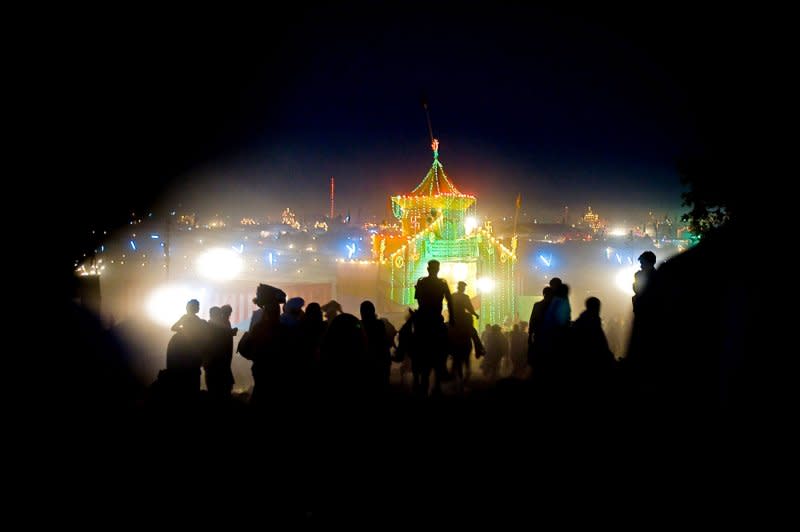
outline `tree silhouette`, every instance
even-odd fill
[[[690,207],[690,211],[682,215],[681,220],[688,223],[690,231],[697,235],[704,236],[725,224],[736,215],[738,204],[738,197],[734,174],[727,171],[721,166],[717,164],[709,157],[702,157],[696,156],[682,161],[679,165],[679,172],[681,176],[681,183],[688,186],[689,190],[682,193],[683,206]]]

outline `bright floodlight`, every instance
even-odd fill
[[[473,216],[467,216],[464,221],[464,225],[466,233],[469,234],[473,232],[478,226],[478,220]]]
[[[467,264],[463,263],[457,263],[453,265],[453,276],[456,281],[466,281],[468,274],[468,268]]]
[[[237,253],[229,249],[220,248],[216,248],[207,251],[197,258],[197,270],[200,276],[217,281],[225,281],[234,279],[240,273],[243,268],[242,259]]]
[[[186,313],[186,304],[191,299],[201,299],[204,291],[194,291],[186,285],[164,285],[153,291],[147,301],[146,306],[146,311],[151,320],[162,326],[169,327],[179,319],[182,315]]]
[[[610,236],[624,236],[628,234],[628,230],[627,232],[624,228],[613,228],[609,233]]]
[[[480,293],[488,293],[492,292],[495,286],[495,282],[493,279],[485,277],[476,280],[476,287]]]
[[[632,289],[635,273],[639,270],[638,266],[633,265],[620,268],[615,276],[614,283],[622,292],[629,296],[634,296],[633,287]]]

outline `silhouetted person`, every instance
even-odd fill
[[[563,283],[554,288],[553,298],[548,306],[545,314],[544,323],[545,328],[551,327],[562,328],[568,327],[571,321],[571,309],[569,301],[569,286]]]
[[[197,316],[199,312],[199,300],[193,299],[186,303],[186,313],[176,322],[172,325],[171,330],[174,332],[182,332],[186,334],[190,337],[197,337],[198,335],[202,335],[205,330],[206,322]]]
[[[508,340],[502,331],[500,325],[493,325],[490,330],[486,347],[486,355],[482,365],[483,372],[487,379],[491,381],[496,380],[499,376],[503,360],[508,356]]]
[[[414,314],[415,324],[414,331],[418,338],[418,355],[422,364],[430,364],[430,368],[435,371],[434,393],[438,394],[441,390],[441,382],[446,378],[447,332],[442,315],[442,300],[446,300],[451,323],[454,319],[454,314],[451,293],[445,280],[438,278],[440,264],[436,259],[428,262],[428,276],[419,279],[415,287],[415,298],[418,302],[418,311]],[[423,374],[419,392],[424,395],[427,391],[429,376],[429,371],[427,375]]]
[[[526,334],[521,329],[519,324],[515,324],[509,336],[510,352],[510,357],[512,364],[512,376],[519,378],[524,377],[528,363],[527,362],[528,346]]]
[[[549,286],[545,286],[542,291],[543,299],[533,305],[530,318],[530,325],[528,333],[528,362],[531,368],[535,368],[537,361],[537,349],[541,351],[544,341],[541,337],[537,339],[537,335],[542,331],[547,308],[553,297],[553,289]]]
[[[395,340],[398,332],[395,326],[385,317],[381,317],[381,319],[384,323],[386,330],[387,341],[389,342],[391,348],[396,348],[396,344]]]
[[[199,302],[193,298],[186,304],[186,313],[170,329],[176,332],[168,343],[166,361],[166,371],[159,374],[159,387],[173,399],[188,400],[195,398],[200,390],[201,369],[208,344],[208,325],[206,321],[198,317],[199,307]]]
[[[397,344],[394,356],[393,361],[401,363],[400,372],[400,382],[404,385],[404,378],[408,371],[412,373],[414,389],[416,390],[416,384],[417,380],[413,362],[415,350],[415,342],[413,322],[414,312],[410,307],[405,322],[397,332]]]
[[[316,371],[319,363],[320,355],[320,347],[325,331],[325,325],[323,321],[323,316],[320,304],[313,302],[307,305],[305,313],[301,320],[300,326],[301,354],[302,360],[301,364],[305,369],[303,373],[311,377],[311,373]]]
[[[644,291],[655,271],[656,255],[650,251],[644,251],[638,258],[641,268],[640,270],[635,273],[633,285],[634,296],[632,296],[633,310],[635,313],[637,309],[637,300],[640,294]]]
[[[238,333],[238,327],[232,327],[230,320],[232,313],[232,308],[230,304],[226,304],[220,307],[222,314],[222,320],[225,326],[226,326],[232,331],[231,340],[231,346],[233,346],[233,339]]]
[[[218,307],[212,307],[209,311],[209,337],[203,365],[205,371],[206,381],[209,397],[218,401],[229,399],[234,383],[233,373],[231,369],[232,355],[232,340],[237,330],[230,328],[229,313],[226,317],[226,310]]]
[[[470,297],[465,293],[466,283],[463,281],[459,281],[458,284],[457,292],[452,295],[452,306],[454,317],[457,322],[468,321],[471,326],[472,324],[472,317],[479,320],[479,316],[474,309]]]
[[[263,317],[264,313],[263,308],[259,307],[252,313],[248,331],[252,331],[255,324],[259,322]],[[253,303],[257,305],[257,298],[253,298]]]
[[[280,322],[283,336],[284,350],[280,363],[285,376],[296,382],[304,381],[309,377],[305,373],[306,368],[303,359],[303,344],[301,323],[304,315],[303,307],[306,301],[299,297],[294,297],[287,300],[283,307],[283,312],[280,317]]]
[[[183,332],[176,332],[167,344],[166,365],[166,370],[159,373],[158,382],[159,390],[171,399],[188,400],[195,398],[200,390],[201,367],[203,362],[203,357],[197,346],[196,341]]]
[[[453,358],[453,372],[460,390],[463,390],[464,382],[470,378],[471,374],[470,356],[474,345],[477,354],[482,355],[484,348],[473,322],[473,317],[479,320],[479,315],[475,312],[470,297],[464,292],[467,285],[464,281],[459,281],[457,292],[452,295],[452,301],[454,324],[449,327],[449,343],[450,353]]]
[[[487,323],[483,332],[482,332],[480,337],[481,341],[484,346],[488,345],[489,337],[491,332],[492,326],[491,324]]]
[[[360,321],[351,314],[344,313],[338,315],[330,321],[321,346],[321,361],[322,383],[325,401],[346,400],[350,401],[361,397],[365,388],[363,374],[364,362],[367,357],[367,340]]]
[[[326,323],[328,324],[337,316],[343,313],[342,307],[336,300],[332,300],[327,303],[321,306],[321,310],[323,311]]]
[[[418,302],[418,314],[422,314],[423,318],[436,322],[442,322],[442,300],[447,301],[448,311],[450,316],[454,316],[452,297],[446,281],[437,277],[440,267],[439,261],[435,260],[431,260],[428,264],[428,271],[429,275],[418,280],[415,286],[415,298]]]
[[[612,376],[616,363],[614,355],[610,350],[602,326],[600,315],[601,301],[595,297],[589,297],[585,303],[586,308],[574,323],[571,332],[571,368],[573,380],[572,384],[577,395],[583,398],[586,405],[590,407],[598,402],[604,402],[609,391]]]
[[[285,374],[285,350],[284,333],[280,323],[280,304],[286,303],[286,294],[280,289],[264,284],[260,284],[257,289],[257,295],[254,301],[262,311],[262,318],[253,324],[253,329],[240,340],[238,350],[244,357],[252,361],[252,370],[254,385],[251,401],[254,405],[263,406],[270,396],[275,399],[291,388],[293,376]],[[272,380],[268,381],[268,375]]]
[[[388,337],[385,322],[377,317],[374,304],[369,301],[363,301],[360,307],[361,320],[367,343],[367,354],[365,370],[365,378],[367,382],[367,388],[377,393],[385,393],[388,389],[391,364],[391,356],[390,349],[394,341]]]
[[[303,306],[305,305],[305,301],[300,297],[294,297],[286,301],[280,320],[282,324],[291,328],[298,326],[303,316]]]
[[[571,309],[569,301],[569,288],[567,284],[561,283],[554,288],[553,298],[547,308],[542,326],[537,334],[536,351],[538,378],[547,392],[556,391],[561,387],[561,380],[567,372],[569,348],[569,329],[571,321]]]
[[[609,343],[609,347],[616,358],[621,358],[624,354],[625,349],[624,328],[624,318],[618,314],[606,322],[607,339]]]

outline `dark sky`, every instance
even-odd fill
[[[387,194],[411,190],[427,171],[431,158],[421,95],[428,96],[436,136],[441,140],[441,158],[458,187],[478,195],[483,212],[508,211],[517,192],[522,192],[532,212],[551,215],[569,203],[576,211],[590,202],[610,215],[651,208],[676,210],[681,190],[674,163],[696,134],[684,86],[647,51],[600,20],[539,10],[476,7],[455,9],[405,9],[398,13],[342,12],[331,8],[288,21],[287,34],[279,39],[281,66],[251,84],[255,94],[268,93],[275,103],[270,120],[249,122],[254,131],[224,157],[187,171],[186,178],[210,180],[212,195],[226,206],[256,209],[269,197],[272,211],[285,203],[300,211],[325,212],[328,176],[338,177],[339,205],[382,214]],[[190,203],[209,194],[207,186],[195,190]],[[301,202],[293,187],[305,190]]]
[[[50,112],[46,136],[65,179],[52,193],[73,212],[67,247],[85,246],[87,230],[121,224],[129,211],[160,207],[165,197],[179,197],[188,206],[240,214],[277,214],[284,205],[303,213],[326,212],[328,177],[336,176],[339,208],[382,215],[386,196],[410,190],[420,181],[432,162],[421,99],[427,97],[444,167],[462,191],[477,194],[483,214],[511,210],[516,192],[522,192],[525,209],[546,219],[568,204],[574,213],[589,203],[603,214],[616,218],[650,209],[679,215],[681,189],[675,164],[682,156],[710,149],[722,137],[734,137],[751,111],[745,103],[760,61],[751,47],[756,23],[748,12],[720,12],[672,6],[547,10],[495,3],[472,7],[432,3],[405,3],[368,7],[283,8],[267,12],[147,13],[105,13],[102,22],[72,11],[48,47],[43,79],[35,94]]]

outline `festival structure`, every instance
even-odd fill
[[[438,154],[438,139],[432,142],[433,164],[422,182],[408,194],[391,197],[393,214],[400,222],[402,234],[378,233],[373,238],[373,255],[380,265],[380,290],[385,299],[399,306],[416,307],[414,288],[418,279],[427,275],[427,263],[434,258],[441,263],[440,277],[448,281],[451,291],[455,291],[458,280],[467,282],[467,293],[477,304],[476,309],[480,316],[480,327],[487,323],[500,324],[515,318],[514,283],[516,236],[512,238],[510,249],[493,236],[490,226],[480,227],[477,221],[477,200],[475,196],[461,193],[447,176]]]

